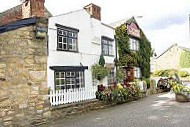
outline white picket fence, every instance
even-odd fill
[[[72,103],[79,102],[92,99],[96,98],[96,95],[95,94],[97,90],[97,86],[94,86],[90,88],[80,88],[70,89],[66,91],[67,90],[62,90],[50,91],[50,95],[49,95],[51,106],[61,105],[63,104]]]

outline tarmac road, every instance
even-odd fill
[[[190,127],[190,103],[179,103],[175,101],[175,96],[171,93],[164,93],[160,94],[156,94],[140,100],[115,106],[110,108],[105,109],[91,112],[61,120],[55,121],[55,122],[44,126],[55,127]]]

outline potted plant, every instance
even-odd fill
[[[177,84],[173,86],[172,90],[175,92],[176,100],[180,102],[188,102],[190,99],[189,100],[190,96],[190,88],[187,87],[181,84]]]

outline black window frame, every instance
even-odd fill
[[[54,89],[57,90],[56,87],[57,87],[56,84],[57,86],[56,81],[57,77],[56,79],[56,73],[63,73],[64,71],[65,77],[64,87],[65,86],[63,89],[64,90],[65,89],[66,91],[72,89],[80,88],[84,88],[85,86],[85,74],[84,70],[66,70],[62,71],[64,70],[59,71],[55,70],[54,73],[54,87],[55,85]],[[77,78],[76,73],[78,73],[78,74],[82,72],[83,74],[83,86],[80,86],[80,78],[79,78],[79,82],[77,82]],[[71,85],[67,85],[67,80],[69,79],[74,79],[75,82],[73,86],[75,87],[71,87]],[[67,72],[74,72],[74,76],[67,76]],[[81,76],[77,76],[79,77]],[[79,85],[77,85],[78,83]]]
[[[114,67],[112,68],[111,69],[109,73],[107,79],[108,77],[108,85],[110,85],[114,84],[115,80],[116,82],[115,72],[115,68]]]
[[[101,47],[102,52],[101,50],[102,54],[102,55],[107,56],[114,56],[114,43],[114,39],[108,38],[110,37],[102,36],[101,39],[101,45],[102,49]],[[106,54],[103,52],[104,46],[105,45],[107,45],[108,50],[107,48],[108,51],[108,54]],[[108,47],[112,46],[112,52],[113,54],[110,54],[110,48]],[[107,42],[107,44],[104,44],[103,41],[104,40],[108,41]]]
[[[132,37],[128,38],[130,39],[130,50],[133,51],[139,51],[140,46],[140,42],[139,39],[137,39]],[[134,49],[131,48],[131,39],[133,44],[134,42],[135,41],[136,48]]]
[[[57,51],[61,51],[74,52],[78,52],[78,36],[79,30],[75,28],[65,26],[58,24],[56,24],[57,28]],[[69,47],[69,41],[68,40],[70,39],[75,39],[76,41],[76,50],[70,50]],[[62,44],[62,48],[59,48],[59,37],[62,37],[62,39],[66,38],[66,45],[67,45],[66,49],[63,49],[63,42]],[[59,34],[60,29],[61,30],[67,32],[67,35],[63,35]],[[73,33],[71,34],[75,33],[76,35],[76,37],[69,36],[68,33]]]

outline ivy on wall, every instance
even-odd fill
[[[142,29],[140,34],[141,36],[141,40],[140,38],[139,44],[140,46],[139,51],[131,51],[130,49],[130,45],[129,38],[130,38],[127,32],[126,25],[127,24],[122,24],[122,25],[116,28],[116,35],[118,51],[119,55],[118,66],[125,66],[130,65],[139,66],[141,69],[141,73],[143,78],[149,78],[150,76],[150,58],[152,54],[151,48],[151,44],[150,43],[142,31]]]
[[[186,50],[185,50],[183,51],[182,52],[182,53],[180,57],[180,67],[183,68],[190,68],[190,52]]]

